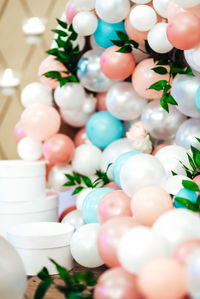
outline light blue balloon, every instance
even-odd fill
[[[100,148],[105,148],[114,141],[121,138],[123,135],[123,126],[121,121],[110,114],[109,112],[105,111],[100,111],[102,112],[97,112],[92,115],[89,119],[86,126],[86,132],[89,139],[94,145]]]
[[[186,188],[182,188],[177,194],[175,197],[174,204],[175,207],[178,208],[186,208],[186,209],[188,208],[180,204],[176,201],[176,197],[178,197],[186,199],[193,203],[196,203],[198,198],[198,196],[196,192],[189,190]]]
[[[125,33],[126,33],[125,29],[124,22],[114,23],[107,23],[100,19],[98,22],[98,26],[94,34],[94,37],[98,45],[104,48],[107,48],[113,46],[113,42],[112,44],[111,40],[120,40],[116,33],[116,31],[121,31]]]
[[[113,189],[107,188],[96,188],[89,193],[84,200],[82,208],[82,211],[85,224],[86,223],[98,223],[97,210],[99,204],[102,198],[108,193],[112,191],[113,191]]]
[[[196,106],[198,109],[199,111],[200,109],[200,85],[199,88],[198,88],[196,93],[195,96],[195,102]]]
[[[117,185],[121,188],[122,188],[120,182],[120,172],[123,165],[129,158],[137,154],[138,154],[140,153],[135,151],[131,151],[129,152],[123,153],[123,154],[119,156],[117,160],[114,162],[113,167],[113,177]]]

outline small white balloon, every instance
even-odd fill
[[[36,161],[40,159],[43,153],[43,147],[41,142],[36,140],[34,140],[28,137],[23,137],[18,144],[17,149],[18,154],[22,160],[27,161]]]
[[[170,255],[169,254],[167,241],[159,235],[152,231],[152,229],[144,226],[138,226],[131,229],[123,235],[119,242],[118,249],[118,257],[121,264],[125,270],[133,274],[138,274],[143,265],[151,259]]]
[[[168,16],[168,8],[170,1],[171,0],[153,0],[153,6],[155,10],[156,10],[159,15],[165,18],[169,17]]]
[[[154,9],[149,6],[145,5],[140,5],[133,7],[133,9],[131,11],[129,16],[131,25],[136,29],[140,31],[147,31],[153,28],[157,21],[157,16],[154,10]]]
[[[187,62],[191,67],[194,70],[198,72],[200,72],[200,46],[197,47],[189,50],[185,50],[184,53],[185,58]]]
[[[90,113],[85,113],[81,110],[72,110],[60,109],[60,111],[63,121],[69,125],[73,127],[77,127],[77,128],[85,126],[88,120],[91,115]]]
[[[82,210],[83,203],[86,197],[93,189],[91,188],[85,188],[87,189],[83,189],[77,196],[76,202],[76,206],[78,210]]]
[[[109,0],[109,2],[106,0],[96,0],[96,7],[95,5],[97,15],[103,20],[106,22],[111,23],[116,23],[120,22],[125,19],[128,15],[130,7],[130,3],[129,0]]]
[[[182,123],[182,124],[179,128],[176,135],[176,141],[177,145],[179,145],[189,150],[191,146],[193,146],[199,149],[200,149],[200,144],[196,138],[200,138],[200,119],[193,119],[191,118]]]
[[[75,210],[69,213],[62,219],[61,223],[68,224],[72,225],[75,229],[79,229],[78,228],[84,225],[84,220],[82,214],[83,213],[79,210]]]
[[[71,253],[76,262],[85,267],[89,268],[93,268],[98,267],[104,264],[99,255],[97,245],[97,239],[99,231],[100,225],[96,223],[91,223],[93,224],[88,224],[84,225],[77,230],[73,235],[70,243]]]
[[[72,166],[68,164],[63,166],[56,165],[52,167],[49,173],[48,178],[48,182],[51,188],[57,191],[66,190],[66,189],[70,189],[72,187],[64,187],[64,185],[67,181],[65,174],[69,174],[72,175],[73,171]]]
[[[163,22],[162,22],[155,24],[153,28],[149,31],[147,40],[148,40],[150,46],[155,52],[163,54],[168,52],[172,50],[173,49],[173,45],[169,42],[167,35],[167,30],[168,24]]]
[[[72,166],[74,171],[79,173],[83,175],[89,176],[95,174],[96,172],[96,170],[100,169],[100,165],[101,159],[102,154],[100,149],[92,145],[87,144],[83,144],[76,148],[74,157],[72,161]]]
[[[176,176],[172,176],[164,178],[161,184],[161,188],[162,186],[164,190],[170,194],[175,195],[183,188],[182,182],[183,180],[187,180],[191,181],[192,180],[183,175],[174,175]]]
[[[53,98],[52,91],[49,87],[37,82],[33,82],[24,87],[21,94],[21,102],[22,104],[25,108],[32,104],[39,103],[48,105],[52,105],[53,101]]]
[[[87,114],[92,114],[96,111],[96,107],[97,99],[92,95],[87,95],[84,100],[83,103],[82,107],[82,111]]]
[[[191,7],[193,7],[200,4],[200,0],[174,0],[175,2],[176,3],[182,7],[186,8]]]
[[[95,7],[95,0],[74,0],[74,3],[76,7],[80,10],[84,10],[86,11],[93,10]]]
[[[134,3],[139,4],[146,4],[152,1],[150,0],[130,0]]]
[[[87,11],[83,11],[78,13],[77,13],[73,19],[73,24],[72,22],[75,31],[81,36],[87,36],[91,35],[95,32],[97,28],[98,22],[97,18],[94,13]]]

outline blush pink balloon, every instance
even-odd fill
[[[68,25],[71,25],[73,20],[73,19],[78,12],[79,12],[75,5],[73,0],[70,1],[69,0],[66,6],[66,20]]]
[[[120,266],[120,264],[117,255],[117,246],[122,236],[130,229],[139,224],[131,217],[123,216],[125,217],[118,217],[110,219],[101,225],[100,230],[98,236],[98,250],[101,257],[105,264],[110,267],[116,267]]]
[[[173,257],[177,260],[182,263],[185,263],[187,259],[187,258],[195,249],[200,248],[200,239],[193,239],[195,240],[191,240],[185,241],[178,245],[178,246],[175,250],[173,254]]]
[[[121,190],[119,186],[114,182],[111,182],[107,184],[106,183],[105,187],[108,188],[115,190]]]
[[[105,271],[99,278],[94,292],[94,299],[141,299],[143,298],[138,288],[137,283],[137,277],[134,275],[127,272],[122,268],[116,268]]]
[[[200,189],[200,175],[196,176],[193,180],[198,186]]]
[[[56,109],[48,105],[41,104],[37,103],[29,106],[23,111],[21,118],[21,124],[24,131],[27,136],[34,139],[42,141],[47,139],[49,138],[57,133],[60,127],[61,123],[61,118],[59,114]]]
[[[107,92],[103,92],[101,93],[97,93],[97,110],[100,111],[107,111],[106,100],[106,98]]]
[[[190,8],[188,8],[185,10],[193,14],[199,18],[200,18],[200,5],[195,6]]]
[[[54,165],[57,164],[66,164],[70,162],[73,159],[75,148],[73,141],[67,135],[61,134],[56,134],[44,142],[43,149],[45,158],[50,163]]]
[[[186,10],[180,6],[175,2],[174,1],[170,1],[168,7],[168,23],[171,23],[175,18],[177,14],[186,12]]]
[[[148,32],[149,31],[140,31],[136,29],[131,25],[129,16],[128,16],[125,21],[125,28],[126,32],[130,39],[134,40],[141,45],[144,45],[145,44],[145,40],[147,40]]]
[[[134,88],[139,95],[143,97],[148,99],[157,100],[161,98],[162,96],[162,91],[158,91],[150,89],[149,88],[150,86],[158,81],[163,80],[169,80],[169,74],[161,75],[156,73],[151,69],[157,66],[153,59],[149,58],[142,61],[137,65],[133,74],[132,79],[132,83]],[[165,67],[169,72],[169,66],[162,66]]]
[[[200,42],[200,19],[196,16],[190,13],[186,12],[182,13],[180,13],[176,15],[176,16],[169,24],[167,28],[167,36],[171,44],[175,47],[182,50],[186,50],[191,49],[197,46]]]
[[[139,274],[138,279],[138,285],[140,290],[145,297],[145,298],[160,299],[179,299],[186,295],[187,291],[185,270],[183,266],[179,262],[174,259],[169,257],[159,258],[153,259],[146,263],[142,268]]]
[[[18,122],[15,126],[14,131],[14,135],[16,143],[18,144],[21,139],[25,137],[26,137],[26,135],[20,122]]]
[[[77,147],[83,144],[85,144],[90,143],[89,139],[88,139],[85,127],[81,128],[76,134],[74,140],[75,147]]]
[[[48,78],[43,75],[45,73],[51,71],[59,71],[62,77],[67,77],[68,75],[62,72],[66,72],[67,70],[65,66],[60,62],[56,60],[55,60],[54,56],[52,56],[50,55],[42,61],[39,67],[38,74],[40,78],[40,80],[43,84],[48,86],[52,89],[56,89],[59,85],[59,82],[55,79]]]
[[[112,47],[107,48],[103,53],[101,57],[101,69],[105,76],[112,80],[124,80],[130,76],[133,72],[135,68],[135,61],[134,57],[132,53],[120,53],[116,51],[120,48],[116,46],[112,46]]]
[[[130,207],[130,203],[131,199],[121,190],[115,190],[104,196],[98,206],[98,211],[97,209],[99,223],[102,223],[114,217],[125,216],[132,216],[131,208]]]
[[[166,144],[161,144],[157,146],[156,146],[152,152],[152,155],[156,155],[157,152],[164,147],[168,145]]]

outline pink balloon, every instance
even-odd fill
[[[174,1],[170,1],[168,7],[168,23],[171,23],[175,18],[177,14],[186,12],[186,10],[180,6],[175,2]]]
[[[107,111],[106,100],[106,98],[107,92],[100,92],[102,93],[97,93],[97,110],[100,111]]]
[[[69,0],[66,6],[66,16],[67,24],[70,25],[72,24],[73,19],[78,12],[79,12],[75,5],[73,0],[70,1]]]
[[[73,141],[67,135],[61,134],[56,134],[44,142],[43,151],[44,149],[44,155],[45,157],[49,162],[50,163],[54,165],[57,164],[66,164],[70,162],[73,158],[75,149]]]
[[[171,44],[175,47],[182,50],[186,50],[191,49],[197,46],[200,42],[200,20],[197,16],[190,14],[192,13],[184,12],[186,13],[181,13],[177,14],[175,18],[169,24],[167,30],[167,36]]]
[[[200,5],[195,6],[190,8],[188,8],[185,10],[193,14],[199,18],[200,18]]]
[[[125,217],[118,217],[110,219],[101,225],[98,237],[98,247],[99,253],[104,263],[110,267],[116,267],[120,266],[120,264],[117,255],[117,246],[121,237],[130,229],[139,224],[131,217],[123,216]]]
[[[140,31],[136,29],[131,25],[129,16],[128,16],[125,21],[125,28],[126,32],[130,39],[134,40],[138,43],[142,45],[146,44],[145,43],[145,40],[147,40],[148,32],[149,31]]]
[[[16,143],[18,144],[21,139],[25,137],[26,137],[26,135],[21,124],[21,122],[18,122],[15,126],[14,131],[14,135]]]
[[[131,199],[121,190],[116,190],[109,193],[103,197],[98,207],[97,214],[98,212],[98,219],[100,223],[102,223],[114,217],[125,216],[132,216],[132,214],[130,206],[130,201]]]
[[[151,69],[157,66],[153,59],[149,58],[142,61],[137,65],[133,74],[132,79],[133,86],[138,94],[143,97],[148,99],[157,100],[161,98],[162,96],[162,91],[158,91],[151,89],[149,89],[150,86],[158,81],[163,80],[169,80],[169,74],[161,75],[156,73]],[[166,68],[169,73],[169,66],[162,66]]]
[[[152,155],[156,155],[157,152],[164,147],[168,145],[166,144],[161,144],[157,146],[156,146],[152,152]]]
[[[47,139],[56,134],[58,131],[60,127],[61,123],[61,118],[59,114],[56,109],[48,105],[41,104],[37,103],[29,106],[23,111],[21,118],[21,124],[26,135],[31,138],[42,141]]]
[[[83,144],[90,143],[90,142],[87,136],[85,127],[81,128],[76,134],[74,140],[75,147],[77,147]]]
[[[103,53],[101,57],[101,69],[105,76],[106,76],[112,80],[123,80],[129,77],[133,72],[135,68],[135,61],[134,57],[132,53],[120,53],[116,51],[120,48],[116,46],[112,46],[112,47],[107,48]]]
[[[185,263],[187,258],[195,249],[200,248],[200,239],[193,239],[195,240],[190,240],[182,242],[179,246],[178,244],[178,246],[173,254],[173,257],[177,260],[182,263]]]
[[[67,77],[68,75],[61,72],[66,72],[67,70],[65,66],[60,62],[56,60],[55,60],[54,56],[52,56],[50,55],[42,61],[39,67],[38,74],[40,78],[40,80],[43,84],[48,86],[52,89],[56,89],[59,85],[59,82],[55,79],[48,78],[43,75],[45,73],[51,71],[59,71],[62,77]]]
[[[173,209],[173,205],[172,200],[169,194],[162,188],[158,186],[148,186],[138,190],[133,196],[131,202],[131,209],[134,216],[137,220],[139,222],[143,225],[148,226],[152,226],[154,223],[161,215],[170,210]]]
[[[200,189],[200,175],[196,176],[193,180],[198,186]]]
[[[94,299],[141,299],[143,298],[138,288],[137,283],[137,277],[127,272],[122,268],[115,268],[105,271],[99,278],[97,284],[95,288],[94,297]]]
[[[105,187],[108,188],[115,190],[121,190],[119,186],[114,182],[111,182],[107,184],[106,183]]]

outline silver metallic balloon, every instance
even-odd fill
[[[195,103],[195,95],[197,90],[200,85],[200,81],[199,78],[191,76],[185,75],[177,75],[172,84],[172,95],[175,99],[178,104],[177,109],[182,113],[187,116],[193,117],[196,118],[200,118],[200,112],[196,106]]]
[[[103,50],[95,49],[88,51],[83,55],[79,61],[78,66],[79,70],[78,71],[78,76],[82,85],[86,88],[91,91],[98,92],[106,91],[110,88],[113,83],[113,81],[108,78],[102,73],[100,65],[100,60]]]
[[[146,106],[143,111],[142,116],[142,121],[146,129],[150,134],[153,138],[158,139],[166,140],[171,139],[175,136],[177,131],[179,127],[186,118],[186,117],[177,110],[174,106],[170,106],[170,111],[169,113],[164,110],[160,105],[159,101],[153,101],[146,105]]]
[[[176,141],[177,145],[179,145],[186,148],[186,149],[190,149],[191,145],[199,149],[200,149],[200,144],[195,137],[196,137],[200,138],[200,119],[189,119],[182,123],[182,124],[178,130],[176,136]]]
[[[121,120],[132,120],[138,118],[141,114],[144,107],[147,102],[147,100],[138,95],[135,91],[132,84],[128,82],[121,82],[114,84],[109,90],[106,97],[106,105],[108,110],[112,115]]]

